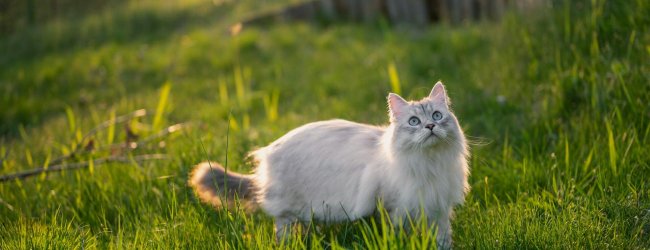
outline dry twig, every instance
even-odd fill
[[[46,167],[32,169],[7,175],[0,176],[0,182],[4,182],[17,179],[22,179],[43,173],[85,168],[90,166],[114,162],[140,162],[150,160],[156,160],[168,158],[162,154],[149,154],[130,156],[124,155],[132,150],[142,146],[156,139],[166,136],[189,126],[189,123],[181,123],[170,126],[150,136],[138,141],[129,141],[117,143],[98,148],[95,148],[93,139],[90,138],[99,131],[108,128],[113,125],[126,122],[133,118],[145,116],[147,110],[141,109],[129,114],[117,117],[114,119],[106,121],[97,126],[84,135],[78,143],[81,145],[71,152],[52,161]],[[79,162],[63,164],[62,162],[70,158],[77,156],[82,153],[82,149],[91,150],[95,152],[106,150],[123,149],[127,149],[120,152],[120,155],[114,155],[90,161]],[[87,145],[83,146],[85,141],[88,141]]]
[[[81,149],[85,148],[82,143],[99,131],[107,128],[113,125],[125,122],[131,119],[147,115],[146,109],[140,109],[130,113],[126,115],[119,116],[112,120],[105,121],[99,125],[92,129],[82,137],[82,139],[78,142],[80,146],[70,153],[60,157],[52,160],[51,164],[57,164],[63,161],[76,155]]]
[[[170,134],[186,128],[190,126],[190,123],[180,123],[168,127],[154,134],[139,141],[133,142],[124,142],[116,143],[97,148],[96,151],[100,151],[108,149],[110,150],[123,149],[125,148],[129,150],[135,149],[141,147],[155,139],[160,138],[166,136]]]
[[[84,168],[90,166],[91,160],[86,162],[82,162],[66,164],[50,165],[48,167],[32,169],[8,175],[0,176],[0,182],[4,182],[16,179],[22,179],[43,173]],[[96,165],[108,163],[113,162],[140,162],[150,160],[156,160],[165,159],[168,157],[163,154],[148,154],[144,155],[139,155],[130,157],[126,156],[114,156],[93,160],[92,164]]]

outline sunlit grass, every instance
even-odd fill
[[[0,39],[0,46],[7,48],[0,59],[0,160],[1,175],[48,165],[62,155],[81,152],[67,162],[87,161],[118,153],[100,148],[124,142],[133,133],[142,140],[163,128],[184,121],[193,125],[128,153],[164,153],[171,159],[161,162],[97,164],[83,170],[55,173],[0,184],[0,249],[31,248],[157,248],[256,249],[275,248],[272,219],[262,213],[247,214],[238,209],[216,211],[198,202],[186,184],[188,172],[195,163],[209,159],[221,162],[227,157],[229,170],[245,172],[252,170],[245,158],[246,152],[273,141],[291,129],[308,122],[338,118],[373,124],[387,123],[385,98],[388,92],[399,92],[409,99],[423,98],[438,79],[446,83],[455,110],[466,133],[477,143],[472,149],[472,190],[465,205],[458,208],[453,225],[455,248],[595,248],[634,249],[650,247],[650,194],[647,183],[650,178],[649,65],[649,5],[644,1],[596,1],[558,5],[544,17],[507,15],[499,23],[478,23],[455,27],[439,25],[421,31],[370,24],[344,24],[317,26],[301,23],[283,23],[262,28],[246,27],[235,37],[229,36],[228,27],[236,20],[257,8],[252,2],[170,1],[136,1],[107,8],[98,13],[39,25]],[[394,229],[382,212],[373,218],[339,225],[313,224],[295,228],[308,234],[297,234],[281,248],[348,249],[420,249],[433,243],[433,232],[420,221],[415,222],[421,233],[407,234]],[[149,112],[121,124],[109,122],[143,107]],[[110,125],[88,138],[83,136],[107,120]],[[270,1],[262,7],[278,6],[282,1]],[[85,151],[91,138],[96,151]]]

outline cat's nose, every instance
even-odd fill
[[[428,124],[424,126],[430,130],[432,130],[435,126],[435,124]]]

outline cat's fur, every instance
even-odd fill
[[[255,172],[250,175],[228,173],[216,163],[203,163],[198,165],[191,175],[190,183],[203,201],[219,206],[221,202],[216,188],[230,189],[229,196],[238,193],[240,198],[251,198],[267,213],[275,218],[276,234],[280,238],[291,223],[313,219],[330,222],[354,220],[370,215],[376,210],[378,200],[388,212],[393,223],[405,225],[409,218],[418,218],[424,212],[430,223],[435,223],[438,228],[437,243],[441,246],[451,246],[451,229],[450,222],[454,206],[463,203],[465,195],[469,189],[467,178],[469,171],[467,160],[469,153],[465,138],[456,118],[449,108],[449,101],[443,84],[438,82],[427,97],[419,101],[408,102],[392,92],[388,97],[390,124],[384,128],[341,120],[333,120],[310,123],[295,129],[268,145],[251,153],[257,164]],[[409,125],[409,120],[415,116],[422,122],[416,126]],[[435,122],[432,115],[435,111],[442,112],[443,118]],[[433,129],[425,128],[427,124],[434,124]]]

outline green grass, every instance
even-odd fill
[[[458,26],[438,25],[422,30],[389,27],[382,23],[317,25],[282,23],[262,28],[248,27],[235,37],[228,36],[228,26],[252,11],[276,6],[283,1],[271,1],[257,7],[254,2],[166,1],[115,2],[90,14],[65,15],[0,35],[0,158],[0,175],[44,166],[58,157],[87,146],[82,137],[100,123],[145,107],[150,114],[126,123],[141,139],[175,123],[191,122],[191,127],[141,146],[130,154],[165,153],[170,160],[95,165],[88,169],[42,175],[19,181],[0,183],[0,249],[33,248],[251,248],[275,248],[272,219],[261,213],[247,214],[239,210],[215,211],[199,202],[186,185],[187,175],[193,164],[209,159],[227,163],[233,171],[251,171],[243,156],[248,151],[271,142],[293,128],[309,122],[337,117],[376,125],[387,122],[385,97],[389,91],[400,91],[407,98],[421,98],[437,80],[445,81],[460,123],[473,140],[470,182],[472,189],[464,206],[458,208],[453,225],[456,249],[519,248],[650,249],[650,32],[650,5],[646,0],[616,1],[595,0],[556,5],[552,11],[539,11],[545,16],[507,14],[499,23],[477,23]],[[284,248],[363,248],[418,249],[430,244],[432,233],[408,234],[395,232],[382,217],[358,222],[324,226],[304,236],[297,234]],[[91,135],[95,148],[125,141],[126,131],[121,123]],[[81,152],[66,162],[86,161],[109,156],[111,151]]]

